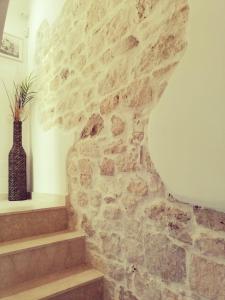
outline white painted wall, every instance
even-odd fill
[[[31,137],[33,168],[33,192],[39,193],[58,194],[67,194],[66,165],[66,158],[68,150],[73,141],[73,132],[65,132],[59,129],[51,129],[47,131],[44,131],[39,122],[38,117],[38,111],[34,104],[32,116]],[[29,60],[29,69],[31,70],[34,68],[33,59],[35,51],[35,40],[37,31],[41,23],[46,19],[51,25],[60,12],[65,1],[63,0],[32,0],[31,5],[31,20],[30,29],[29,52],[30,55]]]
[[[0,129],[1,142],[0,151],[0,194],[7,193],[8,189],[8,154],[12,144],[12,139],[13,131],[12,129],[13,121],[11,117],[8,100],[1,81],[4,81],[7,87],[9,92],[13,93],[13,81],[20,82],[27,75],[27,42],[26,38],[28,25],[27,15],[29,11],[29,0],[11,0],[8,9],[4,31],[11,34],[22,38],[24,43],[24,49],[23,62],[19,62],[10,59],[4,58],[0,56]],[[29,121],[26,121],[23,126],[23,144],[27,154],[28,170],[29,168],[29,159],[30,155],[29,146]],[[29,175],[28,177],[28,189],[29,187]]]
[[[225,19],[225,0],[190,0],[190,19],[188,37],[189,46],[184,58],[175,73],[159,104],[151,115],[149,130],[149,145],[151,154],[159,173],[170,191],[177,195],[180,199],[218,209],[225,210]]]

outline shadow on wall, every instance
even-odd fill
[[[67,172],[70,201],[75,210],[76,227],[84,229],[87,235],[87,249],[88,261],[105,273],[105,300],[141,300],[196,299],[195,294],[210,299],[224,294],[224,287],[219,285],[205,289],[204,278],[199,270],[213,267],[204,258],[196,256],[191,260],[194,249],[194,233],[199,232],[195,219],[204,226],[213,229],[215,224],[207,224],[205,216],[209,212],[196,208],[194,214],[191,206],[179,203],[167,193],[150,157],[148,150],[148,125],[150,113],[162,95],[175,68],[180,61],[186,48],[185,34],[189,8],[186,0],[159,0],[149,1],[145,0],[71,1],[67,0],[59,17],[52,26],[43,23],[38,33],[36,62],[39,68],[41,90],[41,122],[45,128],[59,127],[65,130],[73,130],[76,137],[67,157]],[[207,271],[207,276],[213,275],[218,278],[217,274]],[[213,272],[219,272],[221,266],[216,266]],[[191,275],[189,280],[187,269]]]

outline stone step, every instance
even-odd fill
[[[51,233],[66,230],[68,227],[68,214],[65,205],[53,203],[47,205],[44,201],[39,201],[28,200],[28,201],[19,202],[19,201],[11,203],[13,202],[0,201],[0,242],[3,242],[22,238]]]
[[[1,295],[0,299],[7,300],[38,300],[42,299],[61,300],[75,300],[73,299],[82,300],[103,300],[103,275],[98,271],[87,266],[80,266],[75,269],[69,270],[64,272],[53,274],[49,276],[45,276],[44,278],[37,280],[30,281],[6,291]]]
[[[85,235],[81,232],[59,232],[57,233],[51,234],[7,242],[0,244],[0,296],[2,290],[13,287],[26,281],[40,278],[43,276],[68,269],[84,263],[85,257]]]

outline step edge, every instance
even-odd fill
[[[103,273],[102,273],[98,271],[99,273],[98,275],[91,279],[86,280],[71,287],[69,287],[65,289],[63,289],[57,292],[51,293],[51,295],[49,295],[43,298],[38,299],[38,298],[34,300],[49,300],[49,297],[52,297],[60,295],[66,293],[64,292],[69,292],[73,290],[73,289],[77,289],[98,281],[103,280],[104,276]],[[89,270],[93,270],[97,271],[96,269],[91,269]]]
[[[34,240],[30,237],[29,237],[25,239],[14,240],[0,244],[0,257],[14,254],[22,252],[27,250],[38,249],[46,246],[55,244],[67,241],[79,239],[85,239],[85,234],[81,231],[67,231],[65,232],[60,232],[54,233],[38,236],[34,236]],[[13,249],[17,243],[25,243],[25,245],[21,245],[18,249]],[[49,240],[52,237],[58,237],[56,236],[61,237],[61,238],[57,240],[53,241]],[[7,250],[1,252],[2,248],[7,246],[12,249]],[[30,246],[29,243],[33,243]]]
[[[60,279],[57,279],[51,282],[47,282],[38,286],[33,287],[35,288],[30,288],[27,290],[23,291],[7,296],[0,297],[1,300],[14,300],[16,296],[20,296],[21,297],[26,296],[26,293],[28,293],[28,297],[30,292],[34,291],[41,288],[44,289],[45,286],[55,285],[55,290],[52,287],[52,292],[47,291],[46,293],[48,293],[46,295],[42,295],[41,298],[33,298],[32,296],[32,300],[46,300],[50,298],[51,297],[57,296],[66,292],[68,292],[74,289],[76,289],[98,281],[103,280],[104,276],[104,274],[99,271],[98,270],[91,267],[86,270],[82,271],[79,271],[78,273],[71,275],[64,275],[66,276]],[[89,273],[93,271],[94,271],[94,273],[92,276],[88,275],[93,278],[90,278],[86,279],[72,285],[68,283],[68,284],[67,288],[64,284],[64,288],[61,288],[60,290],[56,288],[58,285],[55,283],[65,280],[69,281],[68,280],[69,278],[78,276],[84,273],[88,272]],[[74,269],[75,273],[76,269]]]
[[[4,216],[14,215],[19,214],[23,214],[35,212],[46,211],[53,210],[64,209],[66,210],[67,208],[65,204],[59,205],[61,204],[54,206],[50,207],[34,208],[30,208],[24,209],[24,208],[20,210],[4,211],[0,211],[0,218]]]

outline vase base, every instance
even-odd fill
[[[16,201],[22,201],[31,200],[29,199],[25,198],[27,199],[8,199],[8,201],[13,201],[11,202]]]
[[[8,200],[9,201],[21,201],[30,200],[31,193],[30,192],[26,192],[28,193],[24,193],[19,195],[9,195]]]

